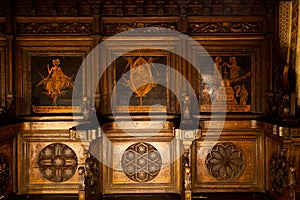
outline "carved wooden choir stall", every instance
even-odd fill
[[[78,0],[74,1],[38,0],[2,0],[0,7],[0,199],[76,199],[80,200],[145,199],[257,199],[294,200],[300,198],[300,127],[299,123],[300,99],[299,18],[299,0],[288,1],[272,0],[219,0],[135,0]]]

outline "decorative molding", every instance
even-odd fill
[[[55,143],[48,145],[41,150],[38,157],[38,161],[37,161],[40,171],[41,176],[42,176],[46,179],[52,182],[63,182],[69,180],[75,173],[77,169],[77,157],[74,151],[68,146],[64,144],[60,143]]]
[[[7,158],[1,155],[0,158],[0,194],[4,194],[3,193],[5,190],[8,184],[9,183],[11,170]]]
[[[282,55],[282,60],[283,58],[285,62],[288,63],[291,40],[291,16],[292,2],[284,1],[280,1],[279,6],[279,38],[280,52]]]
[[[190,33],[240,33],[262,33],[263,31],[263,23],[261,22],[194,22],[189,24],[189,27]]]
[[[255,15],[265,15],[275,11],[276,0],[268,1],[267,6],[264,1],[256,1],[255,3],[252,1],[215,1],[210,0],[202,1],[197,0],[191,1],[184,0],[166,1],[164,0],[148,1],[141,0],[137,1],[122,1],[118,0],[112,1],[89,1],[85,0],[77,1],[61,1],[57,2],[53,0],[45,0],[41,3],[30,0],[20,0],[16,2],[15,14],[26,16],[31,15],[48,15],[73,16],[77,14],[84,15],[120,16],[151,16],[155,15],[160,16],[176,16],[181,15],[185,16],[188,15],[192,16],[203,15]],[[8,3],[8,4],[12,4],[13,1]]]
[[[103,26],[103,33],[106,35],[112,35],[125,31],[134,30],[132,29],[147,27],[153,27],[153,33],[157,32],[160,30],[157,28],[165,28],[171,30],[177,30],[177,23],[170,22],[163,23],[165,22],[151,23],[147,23],[140,22],[136,23],[104,23]]]
[[[84,35],[92,34],[92,23],[69,22],[68,22],[31,22],[27,23],[18,23],[17,26],[17,33],[20,34],[86,34]]]
[[[159,152],[155,147],[150,144],[140,142],[142,143],[137,143],[133,144],[127,148],[123,154],[121,162],[123,170],[127,177],[133,181],[138,182],[147,182],[154,179],[159,173],[162,166],[162,161],[161,156]]]
[[[217,180],[221,180],[226,181],[239,177],[244,171],[244,170],[246,163],[246,158],[240,148],[236,145],[230,142],[221,142],[217,144],[209,151],[205,161],[209,174],[216,178]]]

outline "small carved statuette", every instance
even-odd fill
[[[183,118],[185,119],[189,119],[191,115],[191,113],[189,112],[191,112],[190,108],[191,110],[190,105],[190,97],[188,96],[184,96],[183,109]]]

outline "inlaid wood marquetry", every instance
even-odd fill
[[[206,166],[210,174],[214,177],[219,180],[228,180],[239,177],[243,172],[245,167],[246,161],[246,159],[243,153],[240,148],[236,145],[230,142],[220,142],[215,145],[209,152],[206,158]]]
[[[39,154],[38,159],[38,163],[37,161],[40,171],[41,175],[46,179],[53,182],[63,182],[68,180],[73,176],[76,171],[77,167],[77,157],[74,151],[68,146],[64,144],[60,143],[53,143],[43,148]]]
[[[146,182],[151,180],[155,178],[159,173],[162,165],[162,161],[161,156],[159,152],[153,145],[146,143],[135,143],[128,147],[124,153],[122,157],[122,162],[121,160],[123,170],[127,177],[132,180],[136,182]]]

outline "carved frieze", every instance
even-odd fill
[[[147,182],[155,178],[159,173],[162,165],[162,161],[161,156],[158,150],[152,145],[147,143],[144,143],[140,142],[142,143],[137,143],[133,144],[126,149],[122,157],[121,163],[124,172],[128,178],[136,182]]]
[[[77,169],[77,157],[74,151],[68,146],[64,144],[60,143],[54,143],[49,145],[48,145],[41,150],[39,154],[37,162],[38,164],[41,175],[42,176],[46,179],[52,182],[63,182],[69,180],[75,173]]]
[[[218,180],[225,180],[227,181],[238,177],[243,173],[246,163],[246,158],[244,154],[238,146],[230,142],[221,142],[217,144],[211,149],[206,157],[205,163],[208,170],[210,174]]]
[[[185,1],[181,0],[175,1],[158,0],[154,1],[146,1],[142,0],[138,1],[121,1],[117,0],[113,1],[89,1],[85,0],[77,1],[62,1],[46,0],[39,4],[39,1],[27,0],[16,1],[16,15],[49,15],[70,16],[78,14],[83,15],[121,16],[151,16],[155,15],[160,16],[170,16],[187,15],[191,16],[202,15],[263,15],[274,13],[275,0],[269,2],[265,5],[264,1],[255,1],[257,2],[249,1],[207,1]]]
[[[263,23],[261,22],[194,22],[189,24],[190,33],[194,34],[197,33],[262,33],[263,31]]]
[[[31,22],[27,23],[21,23],[17,24],[17,33],[20,34],[86,34],[84,35],[93,33],[92,32],[92,23],[72,22]]]
[[[104,23],[103,27],[103,31],[105,35],[113,35],[121,32],[130,30],[138,28],[149,27],[164,28],[172,30],[176,30],[177,28],[177,23],[171,23],[173,22],[167,23],[162,22],[156,23],[145,23],[141,22],[139,23]],[[154,34],[155,32],[156,31],[160,31],[162,30],[152,28]]]
[[[0,156],[0,194],[2,194],[5,190],[7,185],[8,185],[10,178],[11,169],[10,168],[9,163],[6,157],[2,156]]]

